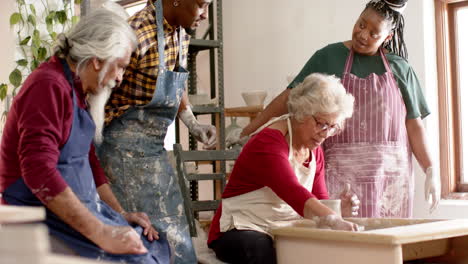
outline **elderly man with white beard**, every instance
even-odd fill
[[[104,107],[112,88],[122,82],[122,74],[130,59],[130,55],[137,45],[136,36],[125,20],[110,11],[98,10],[83,18],[68,34],[60,36],[54,54],[49,61],[42,64],[26,79],[20,92],[15,98],[7,119],[0,148],[0,181],[1,203],[23,206],[45,206],[47,210],[46,221],[53,246],[53,250],[95,259],[131,263],[169,263],[170,259],[169,245],[165,237],[153,228],[147,215],[141,212],[126,213],[113,194],[97,158],[92,142],[93,137],[97,134],[96,141],[100,141],[104,115]],[[87,102],[91,109],[91,116],[87,110]]]

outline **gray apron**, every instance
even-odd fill
[[[169,125],[175,120],[188,76],[188,72],[182,67],[182,32],[179,36],[179,68],[169,72],[166,66],[164,55],[165,42],[163,26],[163,13],[161,0],[154,2],[156,9],[157,35],[159,58],[159,70],[154,96],[149,104],[142,106],[135,106],[127,110],[121,117],[114,119],[104,131],[104,139],[98,151],[101,162],[109,178],[113,191],[126,211],[141,211],[148,214],[152,223],[159,232],[167,233],[167,238],[174,249],[174,263],[197,263],[183,206],[183,200],[177,178],[169,162],[166,150],[164,148],[164,141]]]

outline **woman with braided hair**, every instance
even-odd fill
[[[287,112],[286,102],[291,90],[308,75],[315,72],[335,75],[340,78],[345,87],[356,99],[354,116],[346,122],[344,132],[326,140],[323,145],[325,153],[327,186],[332,199],[336,198],[345,184],[349,183],[361,202],[360,217],[411,217],[414,188],[411,158],[413,153],[426,175],[425,190],[426,200],[432,199],[431,211],[437,207],[440,196],[440,179],[438,174],[432,170],[432,163],[426,143],[422,118],[430,114],[417,77],[407,60],[407,51],[403,36],[404,23],[403,12],[409,0],[372,0],[367,4],[354,25],[351,40],[331,44],[317,51],[309,60],[287,89],[271,102],[259,117],[246,127],[240,135],[240,142],[245,141],[242,137],[249,134],[272,117],[281,115]]]

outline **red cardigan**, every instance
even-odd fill
[[[4,128],[0,150],[0,193],[22,176],[28,187],[32,190],[42,190],[34,194],[45,204],[68,186],[56,168],[61,149],[68,139],[73,119],[73,104],[70,86],[64,75],[62,64],[56,57],[52,57],[49,61],[41,64],[25,81],[18,95],[15,97]],[[89,159],[97,187],[108,182],[96,156],[94,147],[91,143]],[[86,108],[85,99],[80,80],[74,82],[79,107]]]
[[[289,162],[289,146],[283,135],[280,131],[275,129],[265,128],[258,134],[253,137],[244,147],[236,162],[229,180],[223,193],[222,198],[227,198],[236,196],[260,189],[266,186],[272,189],[278,196],[292,207],[299,215],[303,216],[303,210],[305,202],[310,198],[315,197],[318,199],[329,199],[324,177],[324,157],[322,149],[319,147],[313,151],[316,159],[316,171],[312,190],[305,189],[299,182]],[[208,244],[217,239],[221,236],[219,222],[222,209],[221,204],[216,213],[212,222],[208,239]]]

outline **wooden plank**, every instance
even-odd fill
[[[404,261],[422,259],[431,257],[435,257],[442,256],[448,253],[450,248],[450,239],[438,239],[440,240],[427,241],[415,243],[406,244],[402,245],[403,259]]]
[[[45,210],[43,207],[23,206],[0,205],[0,224],[17,223],[24,223],[28,222],[41,221],[45,220]]]
[[[182,161],[186,162],[189,161],[204,161],[209,160],[213,161],[222,160],[236,160],[239,154],[239,150],[222,150],[224,151],[217,150],[213,150],[211,151],[183,151],[179,154],[182,156]]]
[[[86,258],[78,257],[66,256],[54,254],[50,254],[44,257],[42,257],[46,260],[42,263],[51,264],[111,264],[116,262],[110,262],[99,260],[91,260]]]
[[[0,260],[4,257],[20,254],[23,255],[38,255],[50,252],[50,245],[47,227],[42,224],[27,224],[23,225],[3,225],[0,229]],[[1,261],[0,263],[7,263]]]
[[[213,173],[209,174],[188,174],[187,177],[186,177],[188,181],[197,180],[197,181],[204,180],[221,180],[225,178],[225,174],[221,173]]]
[[[215,200],[211,201],[211,200],[209,201],[192,201],[192,207],[194,211],[209,211],[216,210],[218,207],[220,203],[220,200]]]

